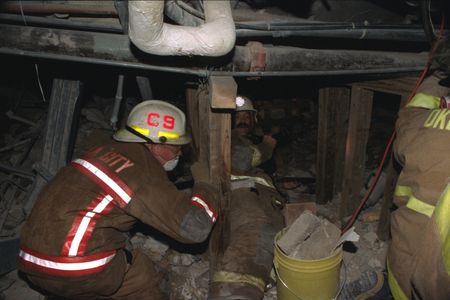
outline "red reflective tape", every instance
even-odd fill
[[[80,243],[80,246],[77,255],[82,255],[86,252],[87,243],[91,236],[95,228],[95,226],[97,222],[100,217],[108,214],[114,207],[114,205],[112,201],[103,211],[101,214],[96,214],[96,215],[91,221]]]
[[[131,198],[132,197],[134,193],[132,189],[113,171],[112,170],[91,158],[86,156],[81,158],[83,159],[90,163],[103,172],[125,191],[130,197]]]
[[[99,178],[96,176],[91,172],[84,167],[76,163],[71,162],[71,166],[73,167],[79,171],[90,179],[98,186],[104,191],[112,196],[116,205],[122,208],[123,208],[128,204],[121,199],[116,192],[107,185]]]
[[[61,256],[82,256],[86,249],[88,240],[91,236],[97,222],[100,217],[108,214],[114,206],[113,202],[110,200],[111,196],[100,193],[88,206],[85,210],[80,211],[74,221],[65,241],[61,252]]]
[[[90,262],[96,260],[105,258],[112,255],[116,253],[116,250],[101,252],[86,256],[69,257],[53,256],[40,253],[29,248],[25,246],[20,246],[20,249],[25,252],[39,258],[59,263],[79,263]]]
[[[90,179],[107,193],[113,197],[115,202],[119,207],[124,208],[132,197],[134,193],[113,171],[98,164],[88,160],[82,159],[72,161],[71,166],[78,170]],[[102,172],[107,176],[107,180],[111,182],[121,189],[125,194],[122,196],[115,190],[104,180],[92,172],[87,168],[81,164],[75,161],[84,161],[93,166]],[[130,198],[125,200],[123,197]]]
[[[56,269],[49,268],[34,264],[34,263],[27,261],[20,257],[18,257],[17,262],[25,268],[34,270],[50,275],[64,277],[76,277],[90,275],[95,274],[105,269],[112,262],[109,262],[101,266],[94,268],[82,270],[77,270],[71,271]]]
[[[212,206],[204,199],[199,195],[195,194],[191,196],[191,203],[195,206],[202,208],[208,215],[211,219],[213,223],[217,220],[217,218],[218,214],[217,214]]]
[[[81,158],[83,159],[90,163],[98,169],[102,171],[104,173],[110,178],[127,193],[130,198],[133,197],[134,192],[133,191],[116,173],[109,168],[104,166],[104,165],[88,157],[84,157],[86,158]]]

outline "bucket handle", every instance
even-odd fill
[[[276,276],[280,281],[288,290],[289,292],[299,300],[302,300],[302,298],[297,295],[284,281],[281,277],[278,271],[278,265],[276,261],[273,261],[274,269]],[[344,267],[344,280],[343,280],[339,289],[335,297],[330,300],[336,300],[342,291],[343,288],[345,284],[347,275],[347,270],[346,265],[343,261],[342,263]]]

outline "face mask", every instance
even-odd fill
[[[172,171],[177,165],[179,161],[179,156],[178,156],[173,159],[166,162],[163,166],[163,167],[165,171]]]

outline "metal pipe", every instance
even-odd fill
[[[206,77],[210,75],[225,74],[229,76],[303,76],[353,74],[376,74],[398,72],[415,72],[423,67],[427,60],[427,54],[374,51],[305,49],[293,47],[263,45],[266,58],[264,72],[249,72],[253,60],[252,51],[249,47],[236,46],[232,55],[220,59],[192,58],[166,59],[137,52],[132,48],[126,35],[87,32],[8,25],[0,24],[0,53],[67,61],[93,63],[120,67],[169,72]],[[221,68],[226,70],[217,70]]]
[[[385,27],[381,28],[377,27],[357,28],[345,28],[337,26],[326,28],[319,26],[315,28],[309,25],[299,29],[299,26],[292,26],[285,30],[286,26],[279,30],[274,27],[269,30],[265,29],[254,29],[262,26],[256,26],[253,28],[244,28],[248,26],[236,25],[240,27],[236,31],[236,36],[240,38],[270,37],[275,38],[300,37],[340,38],[372,40],[385,40],[396,41],[419,42],[426,42],[427,38],[422,27],[414,28]],[[0,21],[23,24],[24,20],[31,25],[40,25],[52,27],[114,33],[123,33],[123,29],[121,25],[106,25],[99,23],[92,23],[44,17],[28,16],[21,17],[20,15],[0,13]]]
[[[138,76],[136,76],[136,80],[140,93],[142,99],[145,100],[153,99],[153,92],[151,86],[150,81],[148,77]]]
[[[106,25],[99,23],[92,23],[61,19],[53,18],[30,16],[23,16],[19,15],[11,14],[0,13],[0,21],[22,24],[25,22],[29,25],[42,25],[52,27],[57,27],[62,28],[83,30],[104,32],[117,33],[123,33],[123,29],[121,25]]]
[[[118,78],[117,89],[114,103],[112,115],[110,119],[110,123],[112,126],[115,131],[117,129],[116,124],[117,126],[118,116],[119,112],[121,103],[123,98],[123,91],[124,75],[120,74]]]
[[[116,67],[152,71],[158,71],[189,75],[194,76],[207,77],[209,73],[207,70],[194,70],[186,68],[159,66],[135,62],[118,61],[88,57],[82,57],[63,54],[46,53],[33,51],[12,49],[0,47],[0,54],[3,54],[42,59],[61,61],[67,62],[82,63],[93,64]]]
[[[236,29],[236,36],[239,38],[247,38],[266,37],[277,38],[300,37],[329,38],[337,39],[342,38],[348,39],[369,40],[397,41],[406,42],[427,42],[427,38],[422,29],[407,29],[401,30],[379,29],[341,29],[319,30],[273,30],[269,31],[265,30],[243,29]]]
[[[41,1],[22,1],[22,3],[18,3],[18,1],[3,1],[0,4],[0,10],[4,12],[21,13],[22,9],[24,13],[31,13],[52,14],[57,13],[77,15],[84,15],[107,16],[117,16],[117,12],[113,5],[109,6],[105,5],[94,5],[86,4],[85,1],[81,1],[82,5],[65,4],[61,4],[51,3],[53,4],[44,3]]]
[[[190,56],[194,55],[216,57],[225,55],[231,51],[235,44],[235,28],[229,0],[207,0],[205,3],[205,23],[198,27],[180,26],[164,23],[163,17],[164,5],[163,1],[128,1],[129,19],[129,37],[135,46],[146,53],[166,56],[170,55],[185,56]]]
[[[28,51],[22,51],[0,48],[0,54],[5,54],[23,56],[44,59],[79,63],[96,64],[100,65],[124,68],[135,69],[150,71],[158,71],[181,74],[200,77],[219,76],[250,77],[286,77],[290,76],[294,77],[309,76],[326,76],[349,75],[371,75],[394,74],[411,74],[419,72],[423,69],[422,65],[406,67],[384,68],[369,69],[347,70],[333,70],[319,71],[315,70],[295,71],[266,71],[262,72],[228,71],[194,70],[186,68],[166,67],[138,63],[90,58],[86,58],[66,55],[62,55]]]

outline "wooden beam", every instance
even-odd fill
[[[333,196],[337,193],[341,191],[345,149],[345,140],[347,132],[347,126],[349,110],[350,96],[350,88],[340,87],[342,88],[324,88],[319,90],[319,116],[318,133],[317,156],[317,202],[322,204],[332,200]]]
[[[237,92],[237,85],[233,78],[229,76],[210,76],[208,82],[210,92],[211,102],[211,107],[221,109],[236,109],[235,100]]]
[[[352,84],[352,86],[357,86],[361,88],[373,91],[381,92],[399,95],[406,97],[409,95],[414,88],[418,79],[417,77],[400,77],[402,78],[383,79],[385,80],[368,81],[360,82]]]
[[[357,86],[353,86],[351,94],[350,112],[348,130],[346,142],[345,160],[343,184],[340,207],[339,212],[341,219],[346,216],[352,213],[359,204],[360,198],[359,194],[363,184],[363,176],[365,167],[366,149],[370,127],[373,97],[373,91],[368,90]]]
[[[221,194],[221,201],[219,209],[219,218],[216,224],[210,239],[211,263],[211,270],[214,270],[217,258],[224,251],[222,243],[226,228],[224,218],[229,205],[230,191],[229,193],[231,164],[230,148],[231,138],[231,116],[230,112],[212,108],[212,102],[219,103],[220,101],[235,102],[237,88],[232,78],[222,79],[224,80],[212,80],[210,85],[201,85],[196,88],[192,86],[187,89],[187,107],[188,116],[198,160],[206,162],[209,168],[209,183],[217,187]],[[216,97],[221,97],[219,102]]]

